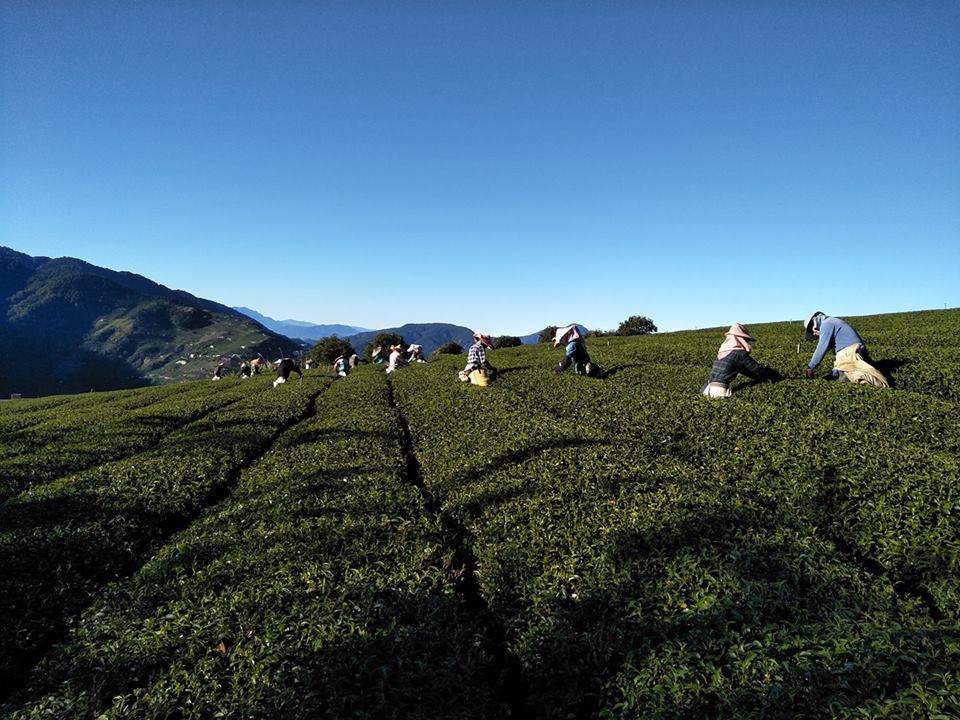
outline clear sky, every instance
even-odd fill
[[[379,328],[411,322],[453,322],[494,334],[524,334],[574,321],[611,330],[629,315],[647,315],[663,330],[802,318],[816,308],[838,316],[960,306],[960,2],[950,1],[674,1],[336,2],[4,0],[0,4],[0,244],[32,255],[77,257],[230,305],[246,305],[273,317]]]

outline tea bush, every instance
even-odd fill
[[[648,365],[642,356],[611,353],[627,346],[610,343],[602,354],[590,351],[616,372],[605,382],[549,375],[541,358],[539,369],[521,364],[542,355],[517,353],[513,369],[499,358],[493,362],[506,370],[491,390],[463,387],[421,371],[396,376],[399,402],[409,421],[426,482],[471,530],[483,590],[506,623],[530,685],[530,712],[537,717],[561,717],[572,707],[576,716],[831,716],[860,705],[913,708],[917,716],[957,707],[957,626],[937,624],[916,592],[896,592],[897,571],[879,575],[863,563],[869,546],[856,553],[853,534],[841,528],[817,528],[826,512],[879,539],[904,532],[865,522],[870,514],[831,505],[810,477],[821,455],[808,452],[811,442],[837,432],[824,429],[831,408],[809,423],[810,406],[832,397],[883,406],[887,397],[876,390],[797,381],[751,388],[728,403],[711,402],[696,394],[709,366],[686,370],[682,351],[670,366],[659,351]],[[943,531],[926,536],[926,548],[948,548],[952,525],[940,495],[931,503],[922,492],[911,515],[939,523]],[[916,403],[913,407],[934,429],[949,425],[948,407]],[[949,454],[933,455],[947,464],[930,475],[949,487],[957,477]],[[915,689],[942,675],[945,689],[916,705]],[[931,577],[950,585],[955,574],[946,562],[932,563]],[[878,449],[883,457],[911,452],[901,442],[885,441]],[[863,439],[855,433],[835,450],[849,455]],[[792,395],[799,395],[797,417],[783,416]],[[911,424],[915,438],[921,442],[927,431]],[[868,463],[861,474],[864,485],[873,474]],[[882,433],[872,432],[868,441],[880,442]]]
[[[853,318],[875,361],[894,381],[890,391],[801,377],[814,346],[801,340],[800,322],[751,325],[757,359],[787,376],[779,383],[737,383],[732,399],[714,402],[698,395],[726,328],[633,337],[589,337],[588,351],[609,372],[605,381],[550,372],[563,352],[545,344],[490,351],[500,376],[485,389],[456,381],[462,358],[443,356],[390,374],[368,365],[335,382],[325,373],[271,392],[246,384],[243,397],[208,412],[202,389],[180,410],[165,407],[177,394],[139,401],[135,393],[102,396],[117,417],[101,416],[87,396],[0,406],[0,437],[22,444],[0,456],[0,468],[70,455],[70,434],[93,438],[102,425],[104,452],[128,452],[114,437],[140,413],[157,418],[157,443],[120,461],[98,463],[85,441],[76,440],[79,472],[38,484],[0,506],[0,555],[5,681],[12,696],[0,712],[5,717],[470,717],[950,718],[960,716],[960,516],[958,412],[960,309]]]
[[[186,523],[219,491],[223,490],[245,463],[256,457],[278,432],[305,414],[312,398],[329,382],[329,378],[286,386],[267,393],[259,392],[256,385],[243,386],[249,397],[167,435],[154,449],[32,488],[0,505],[0,690],[17,679],[19,670],[57,635],[66,619],[85,606],[99,588],[140,565],[178,525]]]
[[[249,394],[249,390],[237,381],[228,380],[221,383],[198,383],[164,386],[141,391],[127,391],[112,398],[101,398],[99,403],[73,403],[59,409],[53,418],[47,413],[42,421],[5,433],[0,451],[0,501],[38,484],[145,450],[178,428]]]
[[[367,366],[356,371],[318,399],[315,416],[284,434],[269,452],[243,474],[229,500],[200,517],[130,579],[108,589],[84,615],[63,649],[33,674],[31,693],[41,698],[10,717],[156,717],[180,707],[180,717],[358,717],[489,718],[499,714],[492,684],[484,680],[492,665],[477,621],[462,612],[444,579],[440,528],[424,514],[417,488],[405,481],[400,424],[389,400],[385,375]]]

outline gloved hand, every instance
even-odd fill
[[[809,368],[806,368],[804,372],[805,376],[807,379],[811,379],[815,378],[815,371]]]

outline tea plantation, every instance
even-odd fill
[[[800,322],[752,325],[755,358],[788,376],[778,383],[742,383],[729,401],[708,400],[698,394],[725,329],[587,340],[591,355],[610,372],[604,381],[551,372],[562,352],[541,344],[488,353],[502,374],[486,389],[456,382],[464,356],[447,356],[388,374],[369,365],[337,380],[323,370],[274,389],[269,376],[0,403],[0,718],[960,718],[960,309],[850,318],[895,386],[891,391],[801,377],[813,346],[800,340]]]

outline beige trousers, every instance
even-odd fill
[[[863,359],[860,352],[862,346],[854,344],[843,349],[836,353],[834,369],[842,371],[850,382],[855,383],[868,384],[879,387],[889,387],[889,383],[881,373]]]

